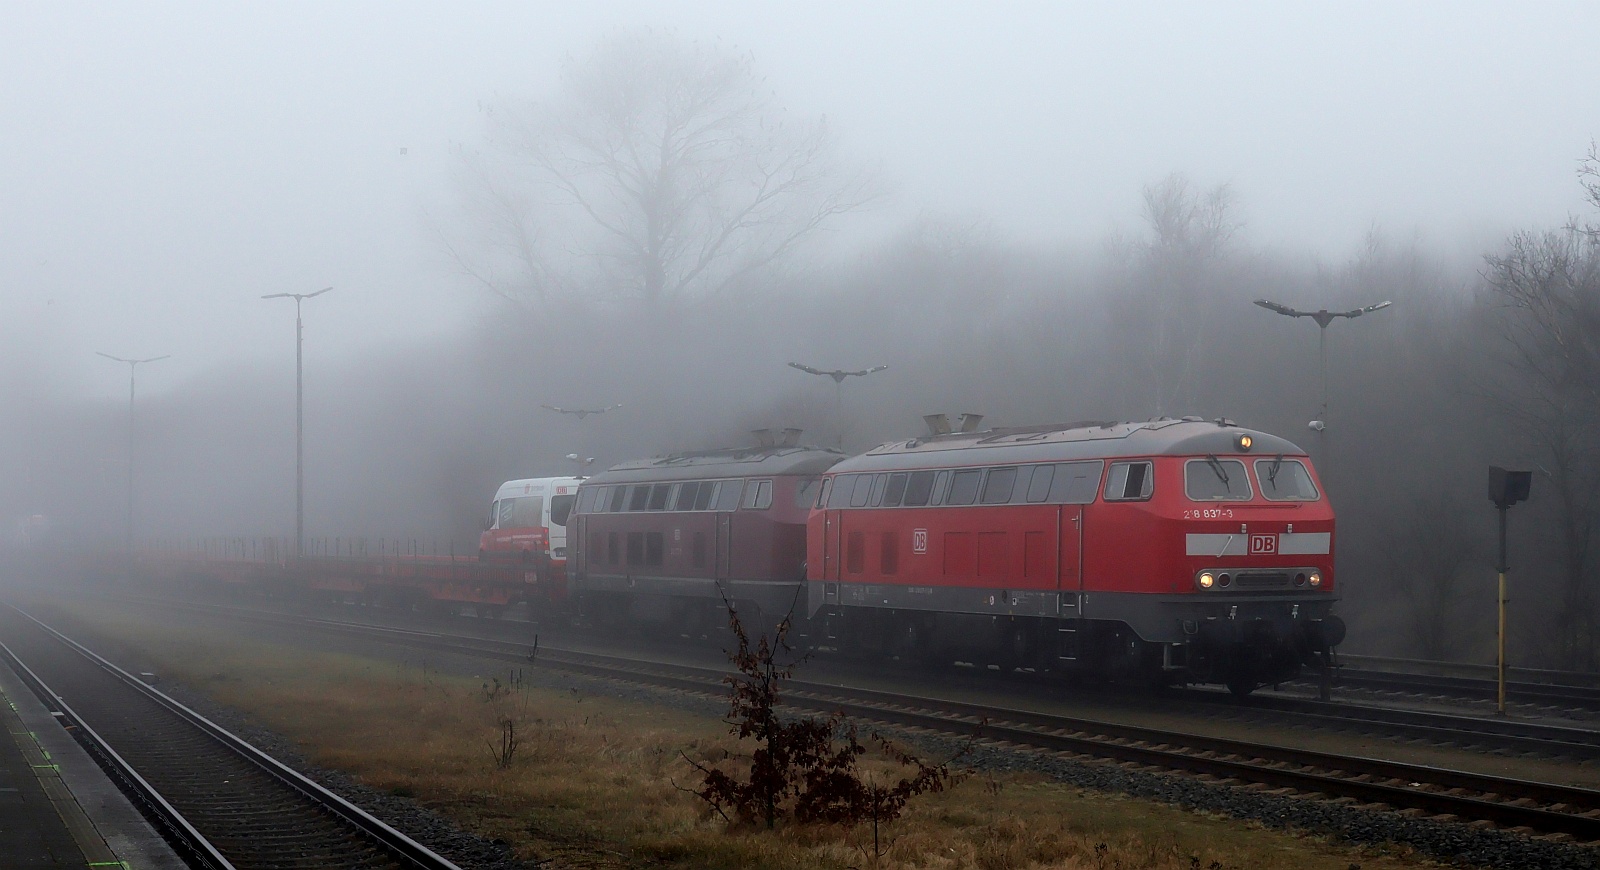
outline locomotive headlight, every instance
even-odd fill
[[[1318,571],[1312,571],[1308,576],[1308,583],[1312,588],[1320,587],[1323,581],[1322,574]]]
[[[1215,582],[1215,577],[1210,571],[1200,573],[1197,578],[1197,585],[1203,589],[1208,589],[1212,588]]]
[[[1241,434],[1235,437],[1235,446],[1241,452],[1247,452],[1253,447],[1253,437],[1247,434]]]

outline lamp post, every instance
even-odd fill
[[[134,469],[135,465],[135,417],[136,373],[138,365],[168,359],[170,355],[139,359],[122,358],[96,351],[96,354],[108,359],[129,365],[129,394],[127,436],[127,502],[125,536],[125,551],[131,567],[131,563],[134,547],[134,525],[135,491]]]
[[[809,374],[831,377],[835,384],[835,409],[836,417],[839,427],[839,446],[842,451],[843,445],[842,394],[842,383],[848,377],[864,377],[887,369],[888,365],[881,365],[862,370],[822,370],[806,365],[794,362],[789,362],[788,366]]]
[[[1327,422],[1328,400],[1328,387],[1326,357],[1326,328],[1337,318],[1354,318],[1389,307],[1393,302],[1386,301],[1353,310],[1338,312],[1331,312],[1325,308],[1315,311],[1302,311],[1266,300],[1255,300],[1254,304],[1273,312],[1293,318],[1306,317],[1312,318],[1319,328],[1319,347],[1321,387],[1321,404],[1318,417],[1309,423],[1309,428],[1319,433],[1325,431]]]
[[[304,300],[316,297],[330,291],[333,287],[327,287],[315,292],[306,294],[281,293],[264,295],[262,299],[288,298],[294,300],[296,307],[296,513],[295,554],[297,558],[303,556],[303,391],[303,320],[301,314],[301,304]]]
[[[1510,507],[1529,498],[1531,487],[1531,471],[1511,471],[1495,466],[1489,466],[1488,495],[1498,511],[1497,600],[1497,712],[1504,715],[1506,698],[1506,620],[1508,599],[1506,575],[1509,571],[1507,549],[1507,514]]]

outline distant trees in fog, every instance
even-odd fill
[[[783,109],[747,54],[650,30],[623,30],[600,44],[588,57],[568,65],[560,92],[547,101],[496,105],[488,111],[493,140],[505,158],[495,171],[479,175],[479,207],[487,210],[493,243],[512,273],[494,273],[487,263],[468,266],[493,291],[522,301],[543,302],[551,298],[641,302],[652,310],[688,296],[713,294],[754,282],[835,217],[861,207],[877,194],[870,174],[846,168],[838,158],[825,119],[794,118]]]
[[[1600,667],[1600,510],[1600,234],[1592,227],[1575,223],[1557,230],[1515,232],[1500,252],[1486,257],[1487,314],[1499,344],[1501,366],[1488,394],[1496,411],[1511,423],[1542,473],[1536,487],[1544,490],[1540,515],[1549,518],[1544,535],[1552,552],[1555,608],[1546,638],[1553,658],[1565,667]],[[1594,205],[1600,209],[1600,186],[1593,181],[1597,157],[1592,150],[1580,176]]]

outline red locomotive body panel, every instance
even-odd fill
[[[1173,645],[1180,661],[1198,638],[1266,631],[1274,644],[1292,649],[1268,669],[1276,677],[1309,646],[1323,651],[1343,628],[1330,614],[1333,601],[1333,516],[1304,451],[1274,436],[1192,418],[1133,424],[979,432],[892,443],[841,463],[827,474],[809,526],[808,601],[811,616],[835,622],[829,636],[877,633],[880,643],[950,644],[1008,648],[1022,660],[1037,661],[1043,648],[1054,643],[1061,659],[1078,660],[1085,630],[1092,629],[1110,647],[1147,644],[1175,671]],[[1213,651],[1234,642],[1213,641]]]

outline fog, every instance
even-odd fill
[[[1543,664],[1593,668],[1600,654],[1600,566],[1591,559],[1597,359],[1550,344],[1548,308],[1600,348],[1593,174],[1596,9],[1575,3],[1520,10],[1462,4],[1063,8],[1059,5],[697,4],[679,11],[625,2],[594,11],[569,4],[7,6],[0,34],[0,386],[0,519],[46,516],[56,542],[118,547],[126,523],[128,368],[95,355],[172,358],[138,367],[135,536],[143,546],[293,534],[295,312],[267,294],[335,290],[305,303],[306,535],[469,549],[499,481],[574,471],[568,453],[607,464],[675,450],[746,443],[750,428],[800,426],[808,442],[853,451],[922,432],[921,414],[977,412],[996,425],[1200,414],[1283,434],[1312,450],[1341,517],[1340,563],[1353,646],[1410,655],[1481,657],[1493,603],[1483,466],[1508,462],[1544,472],[1514,528],[1530,555],[1518,575],[1542,593],[1514,626]],[[635,130],[696,100],[722,111],[711,135],[689,143],[655,212],[607,170]],[[1251,306],[1260,297],[1307,309],[1396,305],[1328,328],[1329,429],[1308,431],[1322,404],[1316,326]],[[796,361],[826,369],[889,368],[839,385],[787,366]],[[1553,308],[1528,303],[1531,273],[1560,276]],[[618,408],[579,420],[542,407]]]

